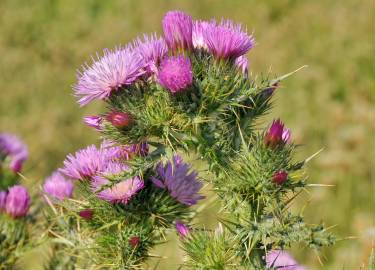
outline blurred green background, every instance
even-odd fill
[[[29,186],[37,192],[40,181],[61,164],[66,154],[90,143],[97,142],[99,138],[95,132],[82,124],[82,117],[87,114],[96,114],[103,109],[99,103],[80,109],[72,95],[71,85],[75,82],[75,71],[97,51],[128,42],[143,32],[161,32],[161,20],[165,12],[172,9],[182,9],[196,18],[230,18],[243,23],[256,36],[257,46],[249,53],[252,75],[270,71],[276,74],[286,73],[306,64],[310,66],[283,82],[277,94],[275,110],[264,121],[265,125],[274,117],[281,117],[292,130],[296,142],[306,144],[300,151],[301,157],[306,157],[320,149],[325,149],[309,166],[310,182],[335,186],[309,189],[296,208],[300,209],[307,204],[305,215],[310,222],[325,221],[328,226],[334,226],[333,231],[342,238],[351,238],[337,242],[336,246],[321,253],[322,267],[315,253],[299,246],[295,247],[294,254],[309,269],[358,269],[366,262],[375,240],[375,85],[375,0],[306,0],[302,1],[282,0],[259,1],[251,0],[178,0],[155,1],[145,0],[0,0],[0,130],[18,133],[29,145],[31,156],[25,172]],[[159,269],[176,269],[182,255],[176,248],[177,244],[173,242],[154,252],[160,255],[172,257],[172,263],[162,263]],[[215,215],[214,211],[206,211],[204,222],[213,223]],[[39,260],[33,259],[31,264],[24,269],[38,269]]]

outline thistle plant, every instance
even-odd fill
[[[298,146],[293,141],[292,134],[278,118],[262,131],[258,120],[271,110],[273,96],[282,80],[293,73],[276,78],[270,74],[260,77],[249,75],[247,52],[255,46],[255,40],[242,25],[229,20],[194,21],[186,12],[172,11],[166,14],[162,22],[164,36],[159,38],[157,34],[145,35],[128,44],[111,50],[107,49],[90,64],[86,64],[78,74],[73,93],[82,107],[96,100],[105,102],[107,111],[83,118],[85,123],[99,132],[103,140],[100,146],[92,145],[67,156],[63,166],[46,181],[43,188],[51,210],[49,214],[49,230],[61,252],[72,258],[71,262],[76,268],[95,269],[143,269],[153,247],[165,241],[164,237],[174,226],[180,236],[181,246],[186,254],[184,266],[189,269],[302,269],[285,250],[295,243],[302,243],[313,249],[331,245],[336,241],[322,224],[311,225],[300,215],[292,213],[290,207],[295,198],[308,186],[304,169],[308,160],[296,160],[294,154]],[[211,231],[200,225],[194,228],[189,225],[195,214],[194,206],[204,198],[200,193],[204,182],[215,191],[221,206],[217,230]],[[200,175],[183,157],[198,157],[208,172]],[[52,260],[52,265],[58,266],[58,260]],[[72,194],[72,180],[76,191]]]
[[[22,169],[23,163],[28,159],[28,152],[27,148],[17,136],[7,133],[0,133],[0,269],[8,270],[17,269],[17,264],[18,260],[23,254],[27,250],[32,246],[30,239],[29,231],[28,227],[30,219],[28,215],[31,199],[28,191],[24,186],[20,185],[20,177],[19,173]]]

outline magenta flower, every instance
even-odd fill
[[[120,203],[127,204],[130,199],[140,190],[144,187],[144,182],[138,177],[134,177],[130,179],[125,180],[113,185],[112,187],[101,190],[102,186],[105,185],[110,184],[110,181],[105,177],[111,175],[118,174],[129,169],[129,167],[123,164],[117,162],[109,163],[105,171],[100,174],[93,177],[92,184],[93,191],[97,193],[98,198],[113,203]]]
[[[180,48],[189,50],[193,48],[192,37],[192,26],[193,24],[191,16],[183,12],[179,11],[171,11],[166,13],[162,23],[166,43],[171,50],[175,51]]]
[[[235,59],[235,65],[243,74],[246,78],[248,75],[248,58],[244,55],[242,55]]]
[[[43,187],[43,191],[49,195],[59,200],[62,200],[66,198],[71,198],[72,196],[74,186],[71,180],[66,179],[62,174],[57,171],[45,180]]]
[[[113,92],[124,86],[132,84],[141,76],[146,72],[144,68],[145,64],[140,54],[130,47],[126,48],[119,48],[112,51],[107,49],[104,50],[102,57],[97,56],[98,59],[90,66],[86,65],[82,67],[83,71],[78,73],[78,82],[74,87],[76,97],[80,99],[78,101],[81,106],[86,105],[95,99],[104,100],[108,98]]]
[[[131,125],[133,121],[133,117],[128,113],[125,113],[116,111],[112,111],[106,115],[106,120],[112,123],[112,125],[118,128],[123,128],[127,127]]]
[[[187,237],[190,233],[190,230],[188,226],[187,226],[183,223],[177,220],[175,224],[176,229],[180,237],[183,238]]]
[[[134,248],[135,248],[140,244],[141,240],[142,239],[138,236],[132,236],[128,241],[129,245],[133,247]]]
[[[98,116],[87,116],[83,118],[85,124],[90,127],[94,128],[99,131],[101,130],[102,117]]]
[[[69,154],[66,158],[64,162],[64,167],[58,170],[62,173],[68,177],[75,180],[82,180],[89,179],[96,174],[104,170],[108,162],[108,158],[112,153],[106,149],[97,149],[96,145],[91,145],[84,149],[78,150],[75,155]]]
[[[107,152],[108,159],[112,161],[125,161],[130,159],[137,155],[142,156],[147,156],[149,151],[149,147],[147,143],[143,142],[138,144],[124,145],[115,145],[115,143],[111,141],[105,140],[102,144],[101,148],[106,150]]]
[[[192,35],[193,48],[198,49],[208,50],[208,48],[204,37],[204,33],[211,23],[214,23],[214,21],[210,22],[204,21],[195,21],[193,22]]]
[[[214,23],[210,23],[206,29],[204,33],[204,39],[210,52],[218,59],[235,59],[247,53],[254,45],[254,38],[250,35],[243,31],[242,26],[233,22],[229,20],[223,20],[218,24]]]
[[[7,196],[7,192],[5,191],[0,191],[0,214],[3,211],[5,211],[6,203]]]
[[[285,171],[282,170],[277,172],[272,176],[272,181],[277,184],[280,185],[281,185],[286,181],[288,177],[288,173]]]
[[[159,82],[163,87],[167,89],[172,93],[176,93],[180,92],[188,87],[192,84],[193,80],[193,75],[190,60],[180,55],[181,56],[167,58],[162,61],[159,71],[158,76]]]
[[[167,189],[171,196],[181,203],[190,206],[196,204],[198,200],[200,200],[205,197],[198,194],[203,184],[197,180],[197,172],[194,171],[190,172],[191,168],[188,164],[183,162],[182,158],[178,155],[175,155],[172,161],[168,161],[164,166],[160,163],[157,167],[158,177],[152,177],[152,181],[156,186],[160,188]]]
[[[16,136],[12,134],[6,133],[0,133],[0,159],[3,155],[5,157],[9,156],[10,160],[10,168],[16,173],[21,171],[23,163],[27,160],[28,156],[28,150],[26,145]]]
[[[167,56],[168,50],[167,44],[163,38],[158,38],[156,34],[150,36],[144,35],[143,40],[139,38],[135,40],[134,45],[139,54],[142,56],[143,60],[146,64],[146,67],[148,75],[151,75],[157,72],[157,68],[164,57]]]
[[[14,218],[18,218],[26,216],[30,206],[30,197],[28,192],[26,188],[20,185],[16,185],[10,188],[9,187],[8,194],[6,200],[5,210],[7,214],[8,214]]]
[[[305,268],[297,263],[291,255],[284,251],[273,250],[275,251],[271,251],[266,255],[266,259],[267,267],[270,268],[281,270],[306,270]]]
[[[275,147],[281,144],[289,143],[291,138],[291,134],[289,129],[285,128],[283,122],[279,119],[275,120],[274,120],[271,126],[267,132],[264,138],[264,141],[267,146]]]

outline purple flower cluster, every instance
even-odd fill
[[[9,157],[10,161],[10,168],[16,173],[21,171],[23,163],[27,160],[28,156],[28,150],[25,144],[16,136],[12,134],[6,133],[0,133],[0,162],[2,158],[4,158]]]
[[[166,59],[162,61],[158,75],[158,77],[160,84],[174,94],[180,92],[188,87],[192,84],[193,80],[193,75],[191,65],[189,58],[186,58],[180,55],[176,57],[171,57]]]
[[[144,34],[142,38],[137,38],[129,45],[111,50],[105,49],[102,56],[98,55],[91,65],[85,64],[77,74],[78,81],[74,87],[75,95],[78,99],[79,104],[83,106],[96,99],[105,100],[113,93],[140,80],[155,78],[167,89],[174,93],[184,89],[192,83],[193,77],[190,60],[181,56],[175,57],[168,57],[169,52],[175,55],[181,53],[196,50],[204,50],[210,53],[219,60],[233,60],[234,65],[246,75],[248,67],[248,61],[245,55],[254,45],[254,38],[245,31],[241,25],[228,20],[217,22],[213,19],[209,21],[193,21],[191,16],[181,11],[171,11],[166,13],[162,22],[164,37],[159,37],[155,34],[148,35]],[[95,128],[100,129],[100,118],[94,117],[86,117],[85,123]]]
[[[72,196],[73,191],[74,187],[72,181],[65,178],[60,172],[56,171],[50,176],[45,180],[43,187],[43,191],[47,194],[59,200],[62,200],[66,198],[71,198]]]
[[[266,134],[265,133],[264,141],[266,145],[271,147],[275,147],[281,144],[285,144],[290,142],[291,140],[291,133],[289,129],[285,127],[283,122],[279,119],[275,120],[274,120]]]
[[[26,188],[20,185],[16,185],[9,188],[8,191],[0,191],[0,212],[4,212],[14,218],[20,218],[26,216],[30,206],[30,196]]]
[[[267,265],[268,268],[272,268],[280,270],[306,270],[305,268],[297,263],[291,255],[284,251],[281,251],[276,250],[269,252],[266,257],[266,261]]]
[[[204,196],[199,195],[198,193],[202,187],[202,183],[197,180],[197,172],[194,171],[190,172],[191,168],[188,164],[183,162],[181,156],[175,155],[172,161],[168,161],[165,165],[161,164],[158,165],[157,170],[158,176],[152,177],[152,181],[157,187],[162,188],[168,190],[171,196],[181,203],[190,206],[196,204],[198,200],[204,199]]]

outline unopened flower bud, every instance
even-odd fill
[[[286,181],[288,177],[288,173],[285,171],[282,170],[277,172],[272,176],[272,181],[277,184],[280,185],[281,185]]]
[[[183,238],[187,237],[190,233],[190,229],[183,223],[179,221],[176,221],[175,226],[178,233],[181,238]]]
[[[113,111],[106,115],[106,117],[107,121],[111,122],[113,125],[114,126],[118,128],[123,128],[128,127],[132,124],[133,120],[132,116],[130,114],[121,112]]]
[[[91,220],[93,217],[94,211],[91,209],[86,209],[81,211],[80,210],[79,215],[80,217],[87,220]]]
[[[291,135],[289,129],[285,128],[283,123],[282,123],[280,119],[276,120],[274,120],[271,126],[267,132],[265,136],[264,141],[266,145],[271,147],[275,147],[281,144],[284,144],[290,142]]]
[[[9,189],[8,194],[6,200],[5,210],[7,214],[8,214],[14,218],[18,218],[26,216],[30,206],[30,197],[28,192],[26,188],[20,185],[17,185],[10,188]]]
[[[137,247],[140,243],[140,239],[141,241],[140,237],[136,236],[132,236],[131,238],[130,236],[129,242],[128,240],[130,246],[132,246],[133,248]]]

